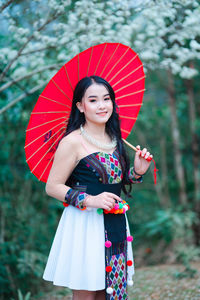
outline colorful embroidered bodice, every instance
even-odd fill
[[[107,173],[108,179],[108,183],[110,184],[115,183],[119,183],[122,179],[122,169],[117,157],[116,156],[113,152],[113,154],[103,153],[105,152],[101,152],[97,154],[96,157],[103,165]]]
[[[113,184],[121,182],[123,178],[123,169],[120,163],[118,150],[116,149],[112,154],[103,152],[98,152],[92,153],[84,157],[80,160],[75,168],[72,173],[66,184],[70,186],[75,184],[75,185],[91,183],[95,184],[100,182],[104,184]],[[133,183],[137,183],[142,181],[140,177],[137,181],[134,177],[133,168],[130,168],[129,173],[129,180]]]

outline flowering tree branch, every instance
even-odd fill
[[[11,0],[9,1],[0,7],[0,13],[13,2],[15,1],[13,0]]]
[[[47,81],[45,81],[33,88],[29,91],[22,94],[18,97],[9,103],[1,109],[0,110],[0,114],[4,113],[4,112],[17,103],[22,100],[26,97],[34,93],[38,90],[40,89],[48,83],[48,79]]]
[[[29,73],[15,79],[5,84],[0,88],[0,92],[1,92],[14,84],[20,81],[30,77],[38,73],[42,72],[46,70],[55,69],[59,69],[57,68],[61,67],[61,64],[52,64],[54,65],[46,66],[45,66],[34,71],[30,72]]]
[[[34,35],[34,33],[33,33],[24,44],[20,49],[16,55],[4,69],[1,75],[0,76],[0,80],[1,82],[7,72],[10,68],[12,65],[21,54],[22,52],[30,41],[33,39]],[[63,13],[59,13],[52,16],[51,18],[47,19],[45,23],[36,30],[38,32],[42,31],[46,26],[47,25],[58,17],[62,14],[64,13],[62,12]]]
[[[22,51],[21,56],[25,55],[23,56],[27,55],[39,52],[42,52],[43,51],[52,49],[57,48],[57,45],[53,46],[54,45],[46,47],[45,47],[33,50],[31,51],[23,52]]]

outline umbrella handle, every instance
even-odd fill
[[[124,139],[122,138],[123,141],[131,148],[137,152],[137,148],[135,147]]]
[[[138,149],[124,139],[122,138],[123,141],[131,148],[137,152],[138,150]],[[150,157],[149,157],[145,160],[150,161],[153,159]]]

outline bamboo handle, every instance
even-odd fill
[[[122,138],[123,141],[131,148],[137,152],[137,148],[135,147],[124,139]]]

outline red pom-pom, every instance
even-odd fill
[[[132,242],[133,240],[133,236],[127,236],[127,240],[128,242]]]
[[[106,268],[106,272],[111,272],[112,271],[112,267],[111,266],[107,266]]]
[[[63,202],[63,206],[68,207],[70,205],[65,202]]]
[[[105,247],[110,248],[112,246],[112,242],[108,240],[108,241],[105,242]]]
[[[127,262],[127,266],[132,266],[133,264],[132,260],[128,260]]]

